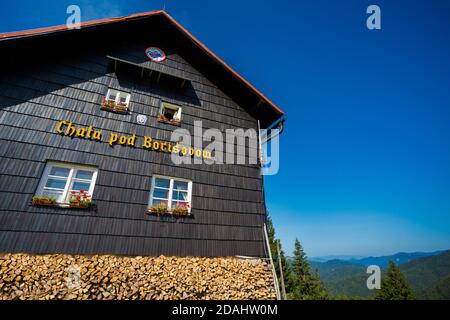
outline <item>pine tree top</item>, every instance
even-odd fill
[[[389,265],[386,278],[382,281],[381,288],[376,295],[375,299],[380,300],[411,300],[415,299],[413,292],[408,282],[398,266],[393,262],[389,260]]]

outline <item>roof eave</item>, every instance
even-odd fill
[[[156,11],[152,11],[113,18],[109,18],[84,22],[80,23],[80,28],[87,28],[107,24],[128,21],[153,16],[162,15],[167,18],[170,22],[174,26],[188,38],[191,42],[197,46],[220,65],[234,77],[245,85],[254,94],[263,101],[279,115],[278,119],[283,116],[284,112],[242,76],[215,54],[186,29],[164,10],[158,10]],[[26,38],[32,36],[43,35],[72,30],[67,27],[67,25],[62,25],[58,26],[14,32],[0,34],[0,42],[9,40]]]

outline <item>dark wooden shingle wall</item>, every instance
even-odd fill
[[[0,252],[63,253],[93,254],[229,256],[233,255],[266,256],[262,225],[265,219],[262,195],[262,179],[257,165],[173,165],[168,154],[141,149],[142,136],[149,135],[156,139],[169,140],[171,131],[176,127],[156,122],[161,99],[183,105],[183,127],[193,133],[193,121],[202,120],[204,129],[216,128],[222,131],[229,128],[257,129],[257,121],[188,62],[165,42],[159,43],[169,54],[169,59],[156,67],[146,60],[144,53],[145,43],[158,42],[150,38],[143,41],[129,41],[128,45],[120,44],[64,55],[60,53],[48,59],[10,66],[0,75]],[[34,207],[30,205],[47,160],[63,161],[98,166],[99,172],[93,199],[98,208],[98,212],[57,208]],[[165,175],[193,180],[192,218],[179,219],[146,215],[152,174]],[[155,84],[112,72],[107,58],[108,54],[193,79],[186,88],[180,89]],[[117,145],[111,148],[105,141],[99,142],[58,135],[54,129],[58,120],[68,120],[79,126],[92,126],[102,130],[105,137],[112,132],[139,136],[136,148]],[[100,102],[109,87],[132,91],[129,115],[119,115],[100,110]],[[147,125],[138,125],[135,118],[139,114],[148,115]]]

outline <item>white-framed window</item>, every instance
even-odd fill
[[[162,204],[166,205],[170,209],[176,206],[183,205],[187,205],[189,213],[192,206],[191,200],[192,194],[192,181],[184,179],[156,175],[152,177],[150,197],[149,203],[149,207]]]
[[[126,105],[128,105],[129,104],[131,95],[128,93],[120,91],[113,89],[108,89],[107,96],[106,94],[106,99],[110,101],[115,101],[116,103],[120,103]]]
[[[46,197],[55,197],[57,203],[68,203],[72,191],[78,192],[81,190],[92,196],[98,172],[98,168],[83,165],[63,163],[61,162],[49,161],[46,165],[35,196]]]
[[[178,105],[172,103],[161,101],[161,104],[159,114],[160,120],[168,122],[171,122],[180,123],[181,121],[182,106]]]

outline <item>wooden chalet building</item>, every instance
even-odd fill
[[[264,226],[266,215],[262,177],[259,164],[189,164],[174,165],[169,152],[165,152],[173,129],[184,128],[193,133],[194,120],[202,120],[204,129],[216,128],[222,131],[229,128],[267,128],[283,117],[283,112],[202,44],[163,10],[83,23],[80,29],[69,29],[65,26],[0,34],[0,117],[0,252],[136,255],[149,256],[164,255],[187,256],[235,256],[268,257]],[[143,146],[144,137],[151,137],[150,148]],[[194,150],[194,155],[209,156],[204,150]]]

